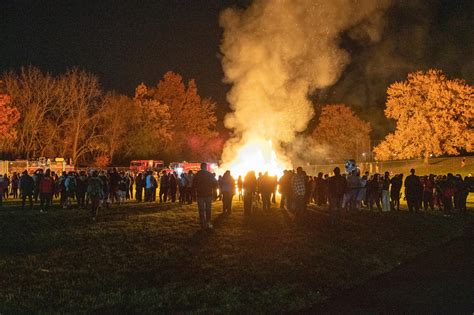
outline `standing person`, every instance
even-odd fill
[[[325,197],[324,199],[325,191],[325,185],[322,172],[319,172],[317,177],[315,180],[315,185],[314,183],[315,189],[315,193],[314,191],[315,197],[316,205],[321,206],[325,204]]]
[[[98,177],[98,171],[93,171],[91,176],[88,181],[87,192],[88,197],[91,202],[91,210],[92,220],[95,221],[97,217],[98,213],[98,209],[101,201],[104,197],[104,193],[103,180]]]
[[[119,182],[121,181],[121,177],[119,173],[118,172],[117,168],[113,168],[112,174],[111,172],[109,176],[110,178],[110,197],[111,203],[113,203],[119,199],[118,193],[119,187]]]
[[[298,216],[302,214],[302,212],[306,210],[306,201],[305,197],[306,195],[306,173],[303,171],[302,167],[298,167],[295,175],[293,176],[291,184],[295,215]]]
[[[55,183],[55,191],[59,193],[60,197],[60,207],[64,208],[66,204],[67,199],[67,195],[65,186],[65,182],[67,177],[67,174],[64,170],[61,175]]]
[[[273,186],[272,179],[268,174],[268,172],[266,172],[260,177],[259,184],[259,191],[261,196],[262,204],[262,209],[265,210],[270,210],[271,202],[271,195],[273,191]]]
[[[217,180],[218,184],[218,188],[219,192],[217,195],[217,198],[214,199],[220,201],[222,200],[222,186],[221,188],[222,182],[222,177],[223,176],[219,175]]]
[[[279,183],[279,191],[281,195],[280,205],[280,209],[285,209],[285,207],[289,210],[290,210],[290,206],[288,201],[290,200],[289,197],[291,194],[291,173],[287,170],[285,170],[282,177],[280,178]]]
[[[400,209],[400,197],[401,199],[400,192],[402,187],[403,181],[403,174],[398,174],[393,177],[391,181],[391,187],[390,194],[392,211],[396,209],[398,212]]]
[[[101,195],[102,197],[102,202],[108,209],[109,205],[108,199],[110,192],[110,188],[109,179],[106,173],[107,172],[102,171],[99,175],[99,179],[101,180],[102,184],[102,188],[103,194]]]
[[[340,171],[339,167],[336,167],[333,172],[334,172],[334,176],[327,178],[327,193],[329,201],[329,207],[331,219],[331,224],[333,225],[339,220],[341,209],[342,211],[342,206],[344,195],[346,188],[346,180],[340,175]]]
[[[450,216],[453,209],[453,198],[455,193],[455,189],[454,176],[450,173],[448,173],[447,177],[442,179],[444,179],[442,185],[443,196],[444,216]]]
[[[11,186],[11,194],[12,194],[14,199],[16,199],[18,198],[19,182],[19,177],[17,173],[15,172],[14,172],[12,177]]]
[[[346,180],[347,184],[347,188],[345,194],[343,205],[343,207],[345,207],[349,210],[353,210],[357,208],[357,198],[359,190],[361,185],[359,175],[356,170],[354,170],[348,175]]]
[[[132,173],[131,172],[127,172],[129,187],[127,199],[128,199],[132,200],[134,195],[133,192],[134,181],[134,177]]]
[[[4,181],[5,181],[4,177],[1,177],[0,175],[0,206],[2,206],[4,195],[5,186]]]
[[[192,170],[191,169],[188,173],[187,178],[187,194],[186,192],[187,198],[187,203],[190,204],[192,203],[195,198],[195,192],[194,179],[195,177]]]
[[[30,210],[34,209],[33,208],[33,200],[34,186],[34,182],[33,178],[29,175],[27,171],[25,170],[19,181],[19,185],[22,202],[21,210],[25,210],[24,209],[27,197],[29,200],[30,206]]]
[[[217,182],[215,178],[211,173],[207,171],[207,163],[201,163],[201,170],[197,172],[197,173],[193,179],[193,187],[196,191],[197,197],[198,208],[201,226],[203,229],[208,228],[212,229],[213,227],[211,220],[211,211],[213,195],[213,191],[217,186]]]
[[[6,173],[5,175],[4,173],[3,180],[3,194],[5,199],[8,199],[10,184],[10,180]]]
[[[270,178],[272,189],[272,193],[271,202],[274,204],[276,204],[276,196],[278,184],[278,179],[276,175],[271,177]]]
[[[168,201],[167,200],[167,198],[170,186],[170,179],[165,170],[164,172],[163,170],[162,175],[160,178],[160,184],[159,197],[160,203]]]
[[[382,208],[382,212],[387,212],[391,210],[390,199],[390,176],[389,172],[386,171],[382,180],[381,185]]]
[[[176,202],[176,197],[178,185],[177,174],[175,173],[170,173],[169,176],[169,190],[170,200],[172,203]]]
[[[135,193],[135,197],[138,202],[140,202],[142,201],[143,193],[143,188],[142,184],[143,178],[142,173],[138,173],[138,174],[135,179],[135,185],[136,189]]]
[[[381,204],[381,185],[379,175],[377,173],[373,175],[372,179],[369,180],[367,185],[367,189],[369,208],[372,212],[374,203],[379,211],[382,211]]]
[[[433,212],[434,208],[434,190],[435,186],[434,179],[434,175],[430,174],[429,176],[424,176],[423,179],[422,183],[423,187],[423,207],[425,211],[427,211],[429,207]]]
[[[409,211],[411,212],[415,211],[416,213],[419,209],[419,204],[418,197],[419,191],[422,186],[418,176],[415,175],[415,169],[411,169],[410,171],[410,175],[405,179],[405,194]]]
[[[129,184],[127,179],[127,175],[122,172],[118,175],[120,175],[120,179],[118,183],[117,197],[119,206],[122,202],[126,201],[125,200],[127,195],[127,193],[129,190]]]
[[[249,171],[246,175],[243,182],[243,190],[244,194],[243,198],[244,202],[244,216],[247,216],[252,214],[253,199],[255,194],[257,190],[257,179],[254,171]]]
[[[77,190],[76,194],[77,198],[77,202],[80,209],[85,208],[86,202],[85,197],[88,185],[87,180],[86,172],[85,171],[81,171],[77,179]]]
[[[223,213],[226,214],[231,214],[232,203],[232,199],[235,192],[235,181],[233,177],[231,176],[230,171],[227,170],[224,174],[221,179],[221,190],[223,206]]]
[[[151,171],[149,171],[146,173],[145,180],[145,201],[147,202],[151,202],[152,200],[152,194],[154,183],[154,178]]]
[[[242,176],[239,175],[238,178],[237,182],[238,196],[240,202],[241,198],[243,199],[243,183]]]
[[[160,177],[159,178],[159,173],[155,172],[152,173],[152,179],[151,177],[152,182],[152,186],[151,201],[155,202],[156,200],[156,194],[158,186],[158,184]]]
[[[466,214],[467,210],[467,198],[469,194],[469,184],[468,186],[469,177],[466,176],[462,182],[462,186],[461,187],[462,191],[462,195],[460,197],[460,211],[462,214]]]
[[[65,207],[70,207],[68,206],[72,205],[72,200],[75,198],[77,189],[77,181],[74,173],[71,170],[68,175],[64,183],[66,192],[66,198]]]
[[[183,173],[185,172],[181,173],[178,183],[179,187],[179,200],[180,204],[184,204],[186,202],[187,194],[186,190],[187,184],[187,177],[185,173]]]
[[[54,191],[54,182],[52,178],[51,177],[50,171],[51,170],[47,169],[44,175],[40,178],[38,189],[39,189],[40,207],[40,212],[47,212],[52,202],[52,199]]]
[[[38,200],[39,196],[39,183],[43,176],[43,169],[37,169],[34,173],[32,177],[34,182],[34,198],[35,204]]]
[[[367,187],[367,176],[364,174],[360,180],[360,188],[358,189],[357,198],[357,207],[360,209],[362,209],[363,203],[365,199],[366,201]]]

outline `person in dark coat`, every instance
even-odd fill
[[[222,196],[223,208],[223,213],[226,214],[231,214],[232,204],[233,195],[235,194],[235,181],[233,177],[231,176],[230,171],[226,171],[222,177],[221,180],[220,187]]]
[[[160,203],[168,201],[167,200],[169,189],[169,184],[170,180],[165,170],[164,172],[163,170],[162,175],[160,178],[160,182],[159,197]]]
[[[289,210],[291,207],[289,203],[291,192],[292,173],[290,171],[286,170],[285,169],[283,176],[280,178],[279,183],[279,191],[281,195],[280,205],[280,209],[285,209],[285,207]]]
[[[30,210],[34,209],[33,208],[33,195],[35,187],[34,181],[32,177],[30,176],[26,170],[25,170],[20,178],[19,186],[22,200],[22,204],[21,209],[24,210],[26,199],[27,197],[29,200],[30,206]]]
[[[178,185],[177,174],[175,173],[170,173],[169,176],[169,189],[170,201],[174,203],[176,201],[176,197]]]
[[[143,177],[142,173],[138,173],[138,174],[135,180],[135,186],[136,188],[135,193],[135,197],[138,202],[141,202],[143,198]]]
[[[402,187],[403,181],[403,174],[398,174],[391,179],[391,185],[390,190],[391,204],[392,210],[396,210],[399,211],[400,209],[400,192]]]
[[[193,189],[196,193],[200,220],[201,226],[203,229],[207,228],[212,229],[211,214],[213,195],[214,188],[217,188],[218,183],[214,176],[207,170],[207,163],[201,163],[201,170],[194,176],[193,183]]]
[[[246,175],[243,182],[243,187],[244,197],[243,195],[244,203],[244,215],[247,216],[252,214],[253,200],[254,197],[257,191],[257,179],[254,171],[249,171]]]
[[[415,175],[415,169],[411,169],[410,172],[411,173],[405,180],[405,194],[408,208],[410,212],[417,211],[420,209],[420,199],[419,201],[421,191],[421,195],[423,190],[421,182],[418,176]]]
[[[334,170],[334,176],[327,178],[327,193],[329,201],[329,205],[331,220],[331,224],[335,224],[339,218],[342,207],[343,200],[346,188],[346,179],[340,175],[340,170],[338,166]]]

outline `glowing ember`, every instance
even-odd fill
[[[290,163],[278,158],[276,153],[273,148],[271,141],[259,140],[252,140],[241,147],[237,152],[236,158],[231,162],[224,165],[224,169],[230,170],[233,176],[245,176],[247,172],[253,170],[258,174],[258,172],[268,172],[269,175],[273,176],[275,175],[279,177],[282,175],[284,170],[290,168]]]

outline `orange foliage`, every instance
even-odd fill
[[[449,80],[441,70],[430,70],[426,72],[419,71],[409,74],[406,81],[393,83],[388,89],[388,97],[385,112],[386,117],[398,120],[395,132],[388,135],[384,141],[373,150],[378,160],[415,158],[422,157],[426,160],[432,155],[436,156],[444,154],[458,155],[461,149],[474,151],[474,102],[472,86],[459,79]]]
[[[332,160],[359,159],[363,152],[368,150],[369,146],[371,128],[370,123],[361,120],[348,106],[341,104],[336,105],[326,105],[322,107],[322,111],[319,119],[319,123],[313,133],[313,137],[316,143],[326,149],[328,159]]]
[[[111,160],[110,160],[109,156],[103,155],[99,156],[98,155],[95,159],[94,165],[99,168],[104,168],[110,165]]]
[[[14,107],[10,106],[10,96],[6,94],[0,94],[0,140],[5,141],[13,141],[16,137],[16,131],[14,126],[20,118],[20,114],[18,110]]]

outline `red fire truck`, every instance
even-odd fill
[[[159,171],[165,168],[164,163],[164,161],[160,160],[132,160],[130,163],[130,170],[133,172],[142,172],[150,170],[155,171]]]
[[[179,175],[182,173],[187,173],[192,170],[194,174],[195,173],[201,169],[201,163],[197,162],[188,162],[184,161],[182,162],[174,162],[170,163],[169,168],[171,171],[175,172]],[[212,173],[218,172],[217,171],[218,167],[216,163],[207,163],[207,170]]]

